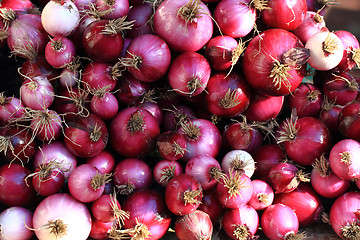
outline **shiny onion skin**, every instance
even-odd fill
[[[268,179],[271,168],[278,163],[282,162],[285,158],[285,153],[279,145],[275,144],[265,144],[258,148],[256,152],[253,156],[255,163],[256,161],[256,166],[254,174],[254,178],[262,180],[267,181]]]
[[[72,153],[76,156],[85,158],[88,157],[93,157],[102,152],[108,143],[109,133],[104,121],[101,118],[94,114],[89,114],[89,117],[84,117],[76,116],[70,120],[65,123],[69,126],[65,130],[65,136],[64,141],[67,148]]]
[[[143,237],[140,239],[154,240],[162,238],[168,230],[171,220],[171,215],[167,208],[165,203],[161,194],[152,190],[139,190],[141,191],[135,192],[125,199],[122,205],[122,210],[129,213],[130,217],[124,219],[124,224],[123,228],[126,230],[133,229],[137,226],[139,230],[134,232],[135,233]]]
[[[215,187],[211,189],[203,192],[202,205],[201,203],[197,210],[200,210],[208,214],[214,226],[219,226],[221,223],[221,219],[226,209],[219,201],[217,197],[216,191]]]
[[[155,143],[157,138],[160,134],[160,128],[157,121],[153,115],[146,110],[136,107],[129,107],[120,111],[112,120],[109,127],[109,132],[114,134],[110,134],[110,143],[114,150],[119,154],[125,157],[139,157],[144,156],[155,148]]]
[[[197,51],[201,49],[211,38],[213,34],[213,21],[211,17],[211,14],[208,8],[203,2],[183,0],[171,1],[173,0],[164,0],[155,11],[153,22],[155,33],[166,41],[170,48],[176,52]],[[189,11],[193,13],[190,16]],[[184,11],[180,11],[181,8]],[[189,16],[187,16],[186,11]]]
[[[217,116],[222,117],[228,118],[237,116],[245,111],[249,105],[251,101],[250,87],[248,85],[246,81],[240,74],[233,72],[228,75],[224,72],[220,73],[216,73],[211,76],[207,84],[206,89],[207,94],[205,96],[206,106],[209,112]]]
[[[208,214],[200,210],[195,210],[195,211],[187,215],[177,217],[174,227],[175,233],[179,240],[196,240],[200,239],[207,240],[211,240],[212,235],[213,231],[213,225],[210,218]]]
[[[304,65],[295,67],[291,67],[287,64],[282,64],[283,53],[297,47],[302,49],[303,45],[299,39],[291,32],[281,29],[269,29],[264,31],[259,35],[253,38],[249,43],[244,53],[243,62],[243,70],[247,81],[251,87],[259,93],[272,96],[284,96],[294,91],[300,84],[305,75],[305,69]],[[279,69],[285,68],[287,70],[285,75],[279,74]],[[272,71],[274,76],[272,76]]]
[[[168,130],[170,131],[165,131],[160,134],[156,141],[156,148],[161,156],[166,159],[169,160],[175,161],[181,159],[184,155],[186,150],[187,144],[185,137],[181,134],[173,130]]]
[[[266,209],[268,207],[273,204],[274,196],[274,192],[271,186],[265,181],[257,179],[253,179],[252,181],[253,189],[253,193],[251,198],[248,204],[256,210],[258,211],[262,211]]]
[[[32,184],[34,189],[39,195],[44,196],[48,196],[57,193],[61,191],[65,183],[65,178],[64,174],[60,168],[56,166],[56,162],[52,162],[50,163],[46,163],[41,165],[36,168],[33,174],[35,174],[32,179]]]
[[[98,0],[94,3],[96,4],[96,9],[101,12],[105,12],[104,16],[101,18],[108,19],[115,19],[123,17],[127,15],[129,11],[129,0],[116,0],[112,1],[102,0]]]
[[[275,195],[273,204],[281,203],[291,208],[296,214],[298,218],[299,222],[299,226],[303,227],[311,225],[320,222],[321,217],[324,209],[324,207],[318,194],[314,190],[310,184],[306,183],[300,183],[300,185],[293,191],[289,193],[282,193]]]
[[[343,58],[336,68],[340,71],[349,71],[353,69],[358,63],[358,67],[360,63],[360,46],[359,42],[355,36],[351,33],[345,30],[338,30],[333,33],[339,37],[343,44],[344,48]]]
[[[134,24],[132,28],[126,31],[126,36],[133,39],[138,36],[142,35],[143,34],[154,34],[153,29],[151,25],[151,20],[153,13],[153,8],[151,4],[146,2],[142,2],[141,4],[137,4],[132,6],[129,10],[127,17],[128,21],[130,21],[135,20]]]
[[[340,132],[343,137],[353,139],[359,141],[360,141],[360,120],[359,116],[360,110],[360,102],[356,101],[355,101],[343,107],[340,112],[338,116],[338,128]]]
[[[9,207],[3,210],[0,214],[0,223],[1,229],[0,238],[3,240],[29,240],[33,237],[34,233],[32,230],[32,222],[33,212],[26,208],[19,206],[15,206],[13,207]]]
[[[307,7],[306,0],[270,0],[267,4],[267,8],[261,11],[260,17],[263,22],[270,28],[279,28],[287,30],[293,30],[297,28],[303,21],[305,17],[307,11]]]
[[[88,87],[93,90],[103,89],[105,88],[109,91],[113,91],[118,82],[118,78],[121,74],[120,75],[119,70],[116,66],[109,63],[106,63],[94,61],[87,64],[84,68],[82,74],[82,81],[87,84]]]

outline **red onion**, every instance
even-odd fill
[[[106,126],[104,122],[101,118],[94,114],[89,114],[89,117],[84,117],[76,116],[72,119],[66,122],[67,126],[64,133],[65,136],[64,141],[66,146],[75,156],[82,157],[91,157],[95,156],[101,152],[106,146],[108,141],[109,134]]]
[[[47,109],[43,110],[34,111],[32,115],[32,119],[30,125],[33,134],[38,140],[46,142],[50,142],[59,138],[62,133],[62,120],[60,116],[56,111]]]
[[[19,98],[15,97],[8,97],[4,96],[4,93],[0,93],[0,120],[4,122],[6,122],[17,119],[22,117],[25,112],[24,107],[22,103]]]
[[[334,0],[306,0],[307,4],[308,10],[316,12],[318,12],[318,11],[323,15],[328,8],[334,5],[338,5],[339,3]]]
[[[98,240],[104,240],[108,239],[108,237],[113,231],[115,225],[117,225],[113,222],[103,222],[96,219],[93,219],[92,222],[91,230],[89,236],[91,239]]]
[[[114,133],[110,135],[110,143],[114,150],[121,155],[125,157],[139,157],[144,156],[154,149],[156,140],[160,133],[160,129],[156,119],[153,115],[146,110],[136,107],[129,107],[120,111],[111,122],[109,128],[109,132]]]
[[[192,119],[180,125],[178,132],[182,134],[185,138],[187,142],[187,149],[184,156],[182,160],[187,162],[192,158],[200,154],[204,155],[208,154],[209,156],[216,157],[220,150],[221,144],[221,138],[222,140],[221,134],[219,130],[213,123],[208,120],[204,119]]]
[[[152,114],[155,118],[160,126],[162,125],[163,117],[163,110],[159,104],[155,102],[152,102],[152,100],[147,101],[146,98],[146,94],[144,97],[144,101],[143,99],[138,106],[146,110]]]
[[[181,123],[190,119],[195,118],[196,114],[192,108],[186,105],[177,103],[179,104],[172,105],[170,108],[165,108],[164,111],[163,123],[162,128],[166,131],[177,130]]]
[[[217,197],[216,191],[216,187],[215,187],[211,189],[203,192],[203,195],[202,202],[198,208],[197,210],[200,210],[208,214],[214,226],[217,226],[221,224],[221,218],[223,214],[226,209],[219,201]]]
[[[169,48],[166,42],[161,38],[155,35],[151,34],[144,34],[132,39],[127,49],[125,57],[120,59],[120,63],[125,66],[131,75],[141,81],[148,82],[154,82],[160,79],[165,76],[170,65],[171,59],[171,53]]]
[[[240,205],[248,203],[252,197],[253,189],[252,183],[249,177],[242,173],[234,171],[231,171],[227,173],[222,175],[216,187],[217,195],[219,202],[224,206],[228,208],[238,208]]]
[[[255,209],[251,205],[244,204],[234,209],[227,209],[223,215],[222,224],[224,230],[228,237],[232,239],[252,239],[254,238],[259,226],[259,218],[258,214]]]
[[[2,165],[0,168],[0,174],[1,178],[0,185],[0,202],[9,206],[24,206],[26,207],[33,203],[36,196],[34,189],[33,190],[31,179],[26,177],[31,173],[28,168],[16,163],[13,163],[9,165]]]
[[[351,33],[345,30],[338,30],[333,33],[338,36],[342,42],[344,48],[343,57],[341,61],[337,66],[336,68],[338,68],[340,72],[341,71],[348,71],[352,69],[355,65],[360,66],[360,47],[359,42],[355,36]]]
[[[301,183],[295,190],[289,193],[281,193],[276,195],[274,199],[274,204],[281,203],[291,208],[296,214],[298,218],[299,222],[299,226],[303,227],[304,226],[308,226],[319,222],[322,216],[323,211],[324,207],[319,196],[313,189],[310,184],[305,183]]]
[[[282,29],[268,29],[255,37],[250,41],[244,53],[243,64],[242,64],[245,76],[249,84],[258,92],[266,95],[277,96],[287,95],[295,90],[300,84],[305,74],[305,70],[304,63],[308,57],[307,51],[303,49],[303,45],[299,39],[292,33]],[[295,60],[290,56],[296,56]]]
[[[168,229],[171,221],[171,216],[167,209],[163,199],[163,196],[157,192],[150,190],[143,190],[136,192],[126,198],[122,206],[124,211],[129,213],[130,217],[124,220],[124,232],[132,237],[136,236],[136,237],[144,239],[153,240],[159,239],[164,236]]]
[[[234,38],[239,38],[244,37],[250,33],[255,26],[255,22],[257,18],[257,14],[256,9],[252,7],[250,0],[223,0],[218,3],[215,8],[214,13],[214,19],[219,26],[221,32],[225,35],[230,36]]]
[[[153,169],[153,175],[156,182],[162,186],[165,187],[172,178],[183,173],[183,168],[178,161],[168,160],[163,159],[156,163]]]
[[[179,174],[181,175],[174,176],[168,183],[166,187],[165,194],[165,200],[167,208],[175,215],[183,216],[189,214],[193,212],[198,208],[201,203],[201,200],[203,195],[203,191],[200,182],[198,181],[192,176],[188,174]]]
[[[332,100],[331,102],[326,98],[328,97],[325,97],[323,103],[322,108],[320,112],[319,119],[327,126],[331,133],[337,133],[339,129],[338,127],[339,125],[338,121],[338,117],[342,109],[342,106],[337,105],[336,106]]]
[[[193,97],[198,95],[204,91],[208,83],[210,77],[211,71],[210,65],[206,58],[202,55],[196,52],[184,52],[179,55],[173,59],[170,65],[168,73],[168,80],[171,87],[178,94],[186,96]]]
[[[305,44],[305,48],[310,49],[310,56],[308,60],[308,64],[315,69],[323,71],[329,70],[335,68],[339,64],[343,57],[344,48],[340,38],[332,32],[320,32],[311,36]]]
[[[120,194],[125,195],[130,195],[133,191],[143,189],[149,188],[151,186],[153,178],[152,171],[150,167],[147,163],[142,160],[135,158],[125,158],[118,163],[115,167],[113,174],[113,181]]]
[[[331,149],[329,155],[329,160],[330,166],[334,173],[341,178],[345,180],[354,180],[359,178],[360,174],[360,164],[359,166],[360,160],[359,161],[360,154],[360,144],[358,141],[351,139],[343,139],[334,144]]]
[[[92,202],[96,200],[103,194],[106,181],[109,181],[110,174],[101,174],[98,169],[89,164],[81,164],[74,169],[71,174],[68,180],[68,185],[70,194],[77,200],[81,202],[86,203]]]
[[[356,101],[355,101],[343,107],[340,112],[338,116],[338,127],[340,134],[346,138],[350,138],[358,141],[360,140],[359,133],[359,127],[358,127],[360,122],[359,119],[359,112],[360,102]]]
[[[105,0],[99,0],[97,1],[96,2],[96,6],[97,10],[101,12],[105,12],[103,17],[101,18],[108,19],[117,19],[123,17],[127,15],[129,11],[129,0],[111,0],[113,1]]]
[[[33,77],[41,75],[44,76],[50,81],[58,77],[60,75],[59,74],[58,70],[54,68],[48,63],[43,55],[39,55],[41,56],[34,56],[27,59],[22,65],[20,71],[21,80],[24,81],[29,78],[33,78]]]
[[[290,163],[286,162],[287,163],[278,163],[272,167],[271,167],[268,178],[268,182],[272,187],[275,191],[275,194],[282,193],[287,193],[293,191],[297,188],[301,181],[304,182],[309,182],[310,180],[307,174],[302,171],[304,170],[299,170],[296,166]]]
[[[298,234],[299,226],[299,222],[297,217],[294,211],[289,207],[285,205],[281,204],[275,204],[268,207],[263,213],[261,217],[261,227],[266,237],[273,240],[294,239],[304,239],[305,235],[302,233]]]
[[[69,39],[65,37],[60,36],[56,36],[50,40],[47,44],[45,48],[45,58],[49,64],[55,68],[64,68],[72,62],[76,55],[76,48],[74,43]]]
[[[101,174],[108,174],[112,173],[115,167],[116,163],[115,157],[113,153],[107,150],[103,150],[105,151],[102,151],[98,154],[96,156],[92,157],[86,159],[86,163],[91,165],[98,169]]]
[[[153,28],[152,30],[151,20],[153,13],[153,8],[151,4],[147,2],[143,2],[140,4],[134,5],[131,7],[127,16],[128,21],[131,21],[135,20],[133,27],[133,28],[126,31],[126,36],[133,39],[137,37],[138,36],[145,34],[153,34]]]
[[[210,11],[204,3],[200,1],[196,1],[180,0],[178,1],[164,0],[156,10],[153,21],[155,33],[166,41],[171,49],[177,52],[197,51],[203,47],[211,38],[213,34],[213,24]]]
[[[210,113],[220,117],[224,117],[228,118],[237,116],[245,111],[250,104],[251,96],[250,88],[244,78],[239,74],[233,72],[228,75],[224,73],[216,73],[211,76],[207,84],[206,89],[205,101],[206,107]]]
[[[257,179],[253,179],[255,180],[252,180],[253,189],[253,193],[251,198],[248,204],[254,208],[255,210],[260,211],[264,210],[268,207],[273,204],[274,196],[274,192],[271,186],[266,182],[262,180]]]
[[[0,237],[3,240],[30,240],[35,233],[31,230],[32,226],[32,221],[33,213],[29,210],[23,207],[17,206],[7,208],[0,213],[0,226],[1,230]]]
[[[281,149],[279,145],[273,144],[265,144],[258,148],[256,152],[253,156],[254,161],[256,162],[256,166],[254,174],[254,178],[262,180],[267,181],[271,168],[278,163],[282,162],[285,158],[285,154],[283,150]]]
[[[231,150],[225,154],[221,162],[221,169],[225,172],[223,173],[227,173],[232,170],[237,171],[246,174],[250,179],[253,175],[255,170],[255,162],[253,158],[247,151],[243,150]]]
[[[198,155],[198,156],[191,158],[187,163],[185,169],[185,173],[191,175],[197,180],[198,180],[202,187],[203,191],[208,190],[216,186],[220,177],[222,173],[221,167],[219,162],[214,158],[210,156],[206,155]]]
[[[20,88],[21,99],[24,105],[34,110],[42,110],[50,107],[54,100],[54,91],[53,87],[49,81],[45,76],[36,76],[32,78],[25,80],[22,84]]]
[[[113,94],[107,91],[100,90],[95,93],[96,94],[92,97],[90,105],[91,112],[95,114],[104,120],[110,120],[114,118],[117,115],[119,108],[118,100],[116,98]]]
[[[350,186],[350,180],[344,180],[339,177],[331,170],[329,161],[322,155],[319,160],[318,158],[314,164],[313,163],[313,168],[311,172],[311,184],[314,190],[321,196],[328,198],[337,198],[348,190]]]
[[[8,8],[13,10],[17,12],[25,12],[29,11],[33,8],[35,7],[33,3],[29,0],[5,0],[1,1],[1,8]]]
[[[102,89],[109,91],[113,91],[117,83],[117,78],[121,76],[121,71],[118,64],[113,65],[109,63],[104,63],[95,61],[88,64],[84,67],[82,75],[82,80],[86,85],[87,86],[94,91],[101,89]]]
[[[44,7],[41,13],[41,21],[44,28],[48,34],[54,37],[57,36],[63,36],[65,37],[76,31],[80,21],[80,15],[78,9],[74,3],[70,0],[61,0],[63,1],[50,0]]]
[[[213,226],[210,217],[204,212],[200,210],[196,210],[189,214],[182,216],[177,217],[174,227],[175,233],[179,240],[197,240],[199,239],[210,240],[212,236],[213,230]]]
[[[307,44],[306,43],[310,37],[316,33],[330,31],[326,28],[326,24],[324,20],[324,17],[318,13],[313,11],[307,11],[303,22],[295,29],[291,31],[301,40],[303,44]]]
[[[303,21],[305,17],[307,10],[307,5],[306,0],[284,0],[286,1],[280,0],[273,0],[266,2],[267,4],[262,9],[260,17],[263,22],[270,28],[279,28],[287,30],[293,30],[297,28]]]
[[[172,160],[175,161],[181,159],[184,155],[186,150],[187,144],[185,137],[181,134],[175,131],[166,131],[161,133],[157,139],[156,142],[156,147],[160,155],[164,158],[168,160]]]
[[[123,221],[124,219],[129,217],[128,213],[127,213],[121,209],[121,206],[115,195],[110,195],[104,194],[106,195],[102,195],[96,200],[91,204],[91,212],[95,219],[102,222],[112,222],[116,220],[117,221]]]
[[[86,240],[90,233],[92,224],[91,215],[86,205],[76,200],[68,193],[58,193],[47,197],[38,204],[34,212],[33,219],[33,227],[36,229],[35,234],[39,240],[52,239],[63,239],[67,238],[71,239]]]
[[[336,199],[334,203],[331,205],[330,214],[330,223],[333,229],[340,238],[344,239],[357,239],[360,235],[358,223],[359,219],[358,214],[360,207],[360,193],[351,191],[345,193]]]
[[[43,164],[47,164],[53,161],[58,165],[64,174],[65,178],[68,179],[70,175],[73,170],[77,165],[77,159],[66,147],[63,141],[58,140],[50,143],[42,145],[39,149],[36,150],[33,160],[33,168],[35,169],[39,166]]]

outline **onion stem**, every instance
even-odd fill
[[[59,238],[65,235],[66,235],[67,228],[67,224],[64,223],[63,220],[58,219],[54,221],[49,221],[47,225],[46,226],[49,230],[50,228],[50,234],[54,234],[56,238]]]

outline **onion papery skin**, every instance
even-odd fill
[[[242,113],[246,118],[249,121],[265,122],[276,118],[281,112],[283,108],[284,102],[284,96],[268,96],[254,92],[253,92],[251,96],[251,100],[249,105],[246,110]]]
[[[278,81],[273,77],[270,77],[272,68],[276,61],[281,63],[281,60],[283,53],[296,47],[303,47],[303,45],[299,39],[291,32],[281,29],[268,29],[255,37],[250,41],[244,53],[242,66],[247,81],[251,87],[259,93],[272,96],[284,96],[294,91],[300,84],[305,75],[305,69],[304,65],[297,68],[289,67],[288,76]]]
[[[297,216],[299,221],[299,226],[303,227],[311,225],[319,222],[324,209],[324,207],[319,196],[313,189],[311,185],[307,183],[300,183],[300,185],[293,191],[289,193],[282,193],[275,196],[273,204],[281,203],[293,209]],[[301,199],[301,201],[298,200]]]
[[[151,4],[146,2],[142,2],[144,3],[134,5],[131,7],[127,16],[127,21],[131,21],[135,20],[134,24],[132,28],[126,31],[126,36],[133,39],[137,37],[138,36],[145,34],[154,34],[154,32],[151,25],[151,20],[153,13],[153,8]]]
[[[165,190],[165,200],[167,208],[174,214],[179,216],[183,216],[191,213],[195,211],[199,206],[201,202],[203,195],[203,191],[200,182],[198,181],[191,175],[184,173],[173,177],[168,183]],[[184,197],[187,192],[194,193],[190,200],[186,200]]]
[[[94,114],[91,114],[87,117],[83,117],[77,116],[70,120],[65,123],[69,126],[65,130],[65,135],[64,142],[66,146],[75,156],[84,158],[96,156],[98,154],[105,148],[108,142],[109,134],[107,127],[104,122],[101,118]]]
[[[86,65],[83,70],[82,75],[82,79],[80,79],[90,87],[90,89],[95,90],[106,88],[107,91],[113,91],[117,83],[117,75],[113,74],[113,71],[116,71],[113,64],[94,61]]]
[[[187,21],[177,14],[179,9],[190,2],[187,0],[180,0],[178,1],[164,0],[156,10],[153,21],[155,33],[160,37],[164,39],[172,50],[176,52],[197,51],[201,49],[211,38],[213,34],[213,21],[210,16],[212,16],[207,6],[202,2],[199,3],[199,13],[193,21]]]
[[[191,119],[187,124],[186,122],[186,127],[183,126],[179,127],[177,131],[184,136],[187,142],[187,149],[182,160],[188,162],[191,158],[195,157],[200,154],[204,155],[208,154],[209,156],[216,157],[220,150],[222,138],[219,130],[213,123],[208,120],[204,119]],[[189,127],[190,125],[200,133],[196,136],[188,133],[185,128]]]
[[[118,100],[116,98],[112,93],[108,92],[107,92],[102,95],[98,96],[96,95],[92,97],[90,105],[91,112],[95,114],[104,120],[110,120],[114,118],[117,115],[119,108]]]
[[[144,34],[132,39],[127,49],[125,57],[131,59],[140,58],[139,62],[135,62],[135,66],[128,66],[127,68],[130,74],[134,77],[141,81],[148,82],[154,82],[160,79],[165,76],[170,65],[171,61],[171,53],[169,48],[166,42],[161,38],[155,35],[151,34]]]
[[[292,94],[288,96],[288,104],[291,109],[296,109],[297,116],[300,117],[310,116],[311,117],[318,117],[320,113],[323,102],[323,95],[319,88],[313,84],[309,83],[302,83]]]
[[[233,239],[252,239],[255,235],[258,229],[259,225],[259,216],[256,210],[252,206],[244,204],[234,209],[227,209],[224,214],[222,221],[222,225],[227,236]]]
[[[354,180],[360,178],[360,159],[359,161],[360,153],[360,144],[358,141],[351,139],[343,139],[334,144],[331,149],[329,155],[329,160],[330,166],[334,173],[341,178],[345,180]]]
[[[360,52],[360,49],[359,51],[360,46],[359,42],[355,36],[350,32],[345,30],[338,30],[333,33],[338,36],[342,42],[344,48],[343,57],[341,61],[336,67],[339,71],[349,71],[353,69],[356,65],[356,64],[360,64],[360,62],[356,62],[353,58],[355,50],[359,56]]]
[[[163,159],[156,163],[153,169],[153,175],[156,182],[165,188],[168,183],[173,177],[184,173],[183,167],[181,165],[178,161],[170,160]]]
[[[179,94],[183,96],[193,97],[198,95],[204,91],[207,85],[211,75],[211,70],[210,65],[206,58],[203,55],[196,52],[185,52],[180,54],[172,60],[169,68],[168,75],[168,80],[171,87],[173,89]]]
[[[103,222],[96,219],[93,219],[92,221],[92,225],[91,230],[89,236],[91,239],[98,240],[104,240],[108,239],[108,237],[112,230],[116,224],[115,222]]]
[[[120,111],[111,122],[109,127],[109,131],[115,134],[110,134],[110,143],[114,150],[119,154],[125,157],[139,157],[144,156],[154,149],[155,149],[155,143],[157,138],[160,134],[160,128],[155,117],[151,113],[146,110],[136,107],[129,107]],[[135,128],[131,125],[136,125]],[[136,120],[139,119],[140,125],[138,121]],[[134,123],[132,122],[137,121]]]
[[[331,135],[329,130],[325,124],[317,118],[311,117],[302,117],[297,120],[295,126],[298,130],[295,135],[294,139],[284,142],[286,152],[289,158],[294,161],[294,162],[304,166],[308,166],[314,163],[316,158],[320,158],[323,153],[327,153],[330,149],[331,145]]]
[[[360,110],[360,102],[356,101],[355,101],[343,107],[340,112],[338,116],[339,131],[344,138],[348,138],[360,141],[360,133],[359,128],[360,120],[359,116]]]
[[[241,205],[246,204],[250,201],[253,192],[253,188],[251,180],[247,175],[233,171],[226,173],[226,177],[232,179],[231,183],[227,184],[222,177],[219,182],[216,186],[216,190],[218,199],[221,204],[225,207],[230,208],[237,208]],[[232,189],[232,185],[237,185],[238,183],[239,187]],[[234,194],[231,190],[237,190]]]
[[[115,19],[123,17],[127,15],[129,11],[129,0],[117,0],[111,1],[103,0],[100,0],[96,1],[96,7],[98,11],[103,12],[108,11],[110,8],[111,10],[112,11],[106,12],[102,18],[107,19]]]
[[[53,37],[58,36],[62,36],[66,37],[76,31],[80,21],[80,15],[78,9],[74,3],[70,0],[64,0],[62,4],[56,1],[50,0],[44,7],[41,13],[41,22],[46,32]],[[60,21],[63,24],[59,24]]]
[[[86,205],[74,199],[70,194],[66,193],[58,193],[47,197],[38,204],[34,212],[33,219],[33,225],[34,229],[40,229],[34,232],[39,240],[59,240],[63,239],[80,240],[86,240],[90,234],[92,222],[91,215]],[[55,236],[57,234],[51,233],[51,228],[46,228],[43,226],[48,226],[49,221],[55,221],[60,219],[66,226],[66,235]]]
[[[253,189],[253,193],[251,198],[248,204],[256,210],[258,211],[262,211],[266,209],[269,206],[273,204],[274,196],[274,192],[271,186],[266,182],[262,180],[257,179],[253,179],[252,181]]]
[[[297,179],[297,175],[300,170],[293,164],[291,163],[285,162],[281,162],[271,167],[268,178],[267,182],[271,185],[275,192],[275,194],[283,193],[287,193],[292,191],[297,188],[300,182],[301,181]]]
[[[313,11],[307,11],[303,22],[295,29],[291,31],[301,40],[303,44],[306,44],[307,40],[314,34],[320,32],[329,31],[326,26],[326,24],[324,20],[324,17],[317,13]]]
[[[23,207],[17,206],[7,208],[0,213],[0,221],[1,231],[0,236],[2,240],[30,240],[35,233],[29,228],[32,228],[32,220],[33,214],[30,210]]]
[[[146,189],[150,187],[152,183],[153,179],[152,171],[149,165],[144,161],[140,159],[136,158],[125,158],[118,163],[115,168],[113,172],[113,182],[116,188],[119,190],[120,194],[127,195],[131,194],[134,190]]]
[[[165,159],[175,161],[180,159],[184,156],[187,145],[186,139],[185,139],[183,135],[175,131],[171,130],[167,131],[165,131],[160,134],[156,141],[156,147],[160,155]]]
[[[267,3],[267,8],[261,11],[260,17],[262,21],[270,28],[279,28],[287,30],[293,30],[297,28],[303,21],[305,17],[307,11],[307,7],[306,0],[295,0],[297,1],[287,0],[284,1],[280,0],[272,0]]]
[[[179,240],[197,240],[199,239],[210,240],[212,236],[213,230],[213,225],[210,218],[208,214],[200,210],[195,210],[195,211],[187,215],[177,217],[174,227],[175,233]]]
[[[0,94],[0,120],[4,122],[8,122],[10,120],[14,120],[23,116],[25,112],[24,107],[24,106],[18,97],[7,97],[3,96],[3,100]]]
[[[46,31],[44,29],[41,23],[41,17],[35,14],[20,14],[15,20],[10,23],[10,27],[8,30],[7,45],[11,51],[13,51],[17,57],[18,56],[27,59],[29,58],[27,54],[23,53],[23,49],[35,53],[39,55],[43,54],[48,40]]]
[[[214,158],[210,156],[206,155],[199,155],[195,157],[190,159],[187,163],[185,169],[185,173],[191,175],[197,180],[199,181],[202,187],[203,191],[208,190],[216,186],[218,182],[218,177],[220,177],[215,174],[221,174],[221,167],[219,162]]]
[[[358,218],[355,213],[359,210],[360,206],[360,193],[351,191],[345,193],[336,199],[332,205],[330,211],[330,223],[333,229],[337,235],[343,239],[357,239],[359,235],[358,228]],[[347,230],[349,235],[344,235],[343,228],[352,224],[355,224],[355,232],[351,232],[351,230]]]
[[[84,30],[82,37],[82,45],[86,54],[92,59],[99,62],[111,62],[116,60],[120,55],[122,51],[124,42],[122,35],[119,32],[108,34],[103,33],[105,27],[111,20],[102,19],[95,21],[88,25]]]
[[[86,159],[86,163],[91,165],[98,169],[101,174],[104,174],[108,173],[108,174],[112,173],[115,167],[116,163],[115,156],[112,152],[108,150],[104,150],[95,156],[90,158],[88,158]]]
[[[28,168],[21,165],[17,163],[13,163],[10,165],[2,165],[0,168],[1,179],[0,184],[0,202],[8,206],[18,206],[29,207],[33,203],[36,198],[36,194],[32,186],[32,180],[29,178],[25,178],[32,172]]]
[[[281,149],[279,145],[275,144],[265,144],[260,147],[253,156],[254,161],[256,162],[256,166],[254,174],[254,178],[262,180],[267,181],[271,168],[278,163],[282,162],[285,158],[285,152]]]
[[[244,37],[250,33],[255,26],[255,22],[257,18],[257,13],[256,9],[252,7],[249,0],[241,1],[243,0],[223,0],[218,3],[215,8],[214,13],[214,19],[218,24],[222,33],[222,34],[230,36],[234,38],[239,38]]]
[[[250,88],[247,83],[245,79],[238,73],[233,72],[228,75],[225,73],[216,73],[211,76],[207,84],[206,90],[207,94],[205,96],[206,106],[209,112],[217,116],[222,117],[228,118],[237,116],[245,111],[249,105],[251,101],[251,95]]]
[[[34,156],[33,161],[33,168],[35,169],[42,164],[46,164],[52,161],[54,161],[61,166],[60,168],[63,172],[66,179],[68,179],[73,169],[78,165],[76,156],[74,155],[68,150],[63,141],[57,140],[50,143],[44,144],[37,149]]]
[[[59,36],[56,36],[53,38],[46,44],[45,49],[45,58],[49,64],[55,68],[64,68],[71,63],[74,59],[76,55],[76,47],[74,43],[68,38]]]
[[[298,231],[299,227],[299,222],[296,213],[289,207],[285,205],[281,204],[274,204],[265,209],[261,217],[261,225],[263,233],[269,238],[273,240],[283,240],[287,234],[291,234],[296,235]],[[286,219],[286,221],[283,220]]]
[[[171,221],[171,216],[168,210],[161,194],[152,190],[142,190],[132,194],[126,199],[122,205],[122,209],[130,214],[130,218],[124,220],[124,228],[127,229],[133,228],[139,223],[145,225],[150,234],[146,239],[153,240],[159,239],[164,236],[168,229]]]

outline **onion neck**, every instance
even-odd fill
[[[136,68],[134,69],[139,70],[140,67],[143,62],[143,60],[141,56],[136,55],[129,52],[128,53],[132,56],[129,58],[120,58],[120,62],[121,66],[125,67]]]
[[[197,199],[201,194],[202,192],[200,188],[199,190],[195,190],[189,191],[191,190],[186,190],[183,194],[183,198],[185,205],[190,204],[199,204],[202,202]]]
[[[122,72],[125,71],[126,68],[123,66],[121,62],[119,62],[117,63],[109,69],[109,74],[114,81],[116,81],[118,77],[122,76]]]
[[[217,167],[211,167],[209,171],[209,173],[211,177],[211,179],[219,180],[221,177],[222,171]]]
[[[178,143],[174,141],[171,146],[173,153],[175,153],[176,157],[178,155],[183,156],[185,154],[186,148],[181,147]]]
[[[324,19],[323,18],[319,13],[318,11],[314,16],[314,19],[315,23],[320,23],[324,22]]]
[[[63,40],[59,39],[55,41],[53,40],[51,40],[51,44],[52,48],[56,51],[60,51],[63,47],[64,46],[62,41]]]
[[[184,123],[180,123],[184,134],[186,134],[189,139],[193,140],[197,140],[200,136],[201,135],[200,128],[194,125],[191,121]]]
[[[268,205],[269,203],[269,195],[265,193],[259,193],[257,196],[258,201],[263,204]]]
[[[349,223],[343,227],[341,229],[341,234],[344,238],[345,239],[352,240],[356,240],[360,239],[360,227],[357,222],[352,222],[354,223]]]
[[[159,181],[160,183],[165,184],[163,183],[168,183],[175,175],[175,165],[173,166],[162,169],[161,173],[161,177]]]
[[[17,17],[17,13],[13,10],[9,8],[0,8],[0,16],[2,19],[4,23],[5,27],[5,29],[7,29],[12,21],[14,21]]]
[[[319,95],[322,93],[318,90],[311,90],[307,95],[307,99],[311,102],[313,102],[317,100]]]
[[[339,46],[338,47],[338,42],[333,36],[331,32],[329,32],[328,35],[322,44],[322,49],[325,55],[326,56],[330,55],[334,53],[334,51],[338,50]]]
[[[330,164],[329,163],[325,157],[323,153],[320,157],[320,159],[316,159],[312,166],[320,176],[325,177],[329,176],[331,172]]]
[[[132,29],[133,25],[133,24],[135,21],[135,20],[128,22],[125,21],[127,16],[122,17],[117,19],[108,20],[110,21],[106,24],[105,24],[104,28],[101,33],[104,34],[111,35],[119,33],[124,30],[127,30]]]
[[[46,226],[46,228],[50,229],[50,234],[54,234],[56,238],[60,238],[65,235],[67,234],[67,224],[64,223],[63,220],[57,219],[58,220],[51,221],[50,220]]]
[[[188,3],[180,7],[178,11],[177,12],[177,16],[179,16],[184,19],[185,23],[187,24],[196,22],[196,19],[202,16],[200,15],[203,14],[204,14],[201,7],[201,0],[189,0]]]
[[[228,175],[226,174],[222,174],[221,177],[222,180],[224,185],[228,190],[230,197],[234,197],[239,194],[240,194],[240,189],[241,189],[245,186],[243,186],[245,179],[244,181],[240,181],[240,179],[243,173],[238,171],[234,171],[234,173],[232,169],[230,169]]]
[[[226,93],[224,97],[219,101],[219,106],[223,108],[228,109],[235,107],[241,103],[241,100],[238,99],[238,90],[236,89],[231,90],[230,88],[229,88]]]
[[[97,123],[96,123],[92,130],[90,134],[90,140],[93,142],[98,142],[101,138],[102,135],[101,126],[98,126]]]
[[[93,190],[95,191],[99,189],[101,187],[112,180],[110,179],[111,175],[112,174],[102,174],[98,172],[97,172],[93,178],[91,179],[90,184]]]
[[[14,152],[14,148],[12,144],[11,139],[9,137],[1,136],[0,137],[0,152],[3,152],[6,157],[6,155],[8,150],[11,150],[9,151]]]
[[[360,48],[358,48],[351,52],[352,54],[351,59],[352,57],[352,59],[356,64],[359,69],[360,67]]]
[[[122,195],[128,196],[129,195],[136,189],[135,185],[128,180],[127,182],[121,185],[119,185],[115,186],[119,189],[119,193]]]
[[[134,133],[142,131],[144,129],[145,121],[140,111],[139,110],[132,114],[132,115],[129,120],[127,124],[127,130],[132,133]]]
[[[277,142],[278,144],[284,142],[290,142],[294,140],[295,140],[299,127],[297,127],[297,122],[298,116],[297,118],[296,114],[294,110],[291,114],[290,118],[287,118],[284,123],[283,130],[279,132],[280,136],[278,137]]]

